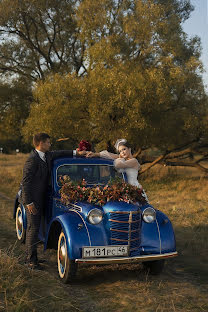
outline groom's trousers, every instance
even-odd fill
[[[26,207],[27,222],[26,239],[26,261],[31,262],[37,264],[38,259],[37,256],[37,245],[39,242],[38,236],[40,227],[41,219],[41,214],[40,207],[37,207],[36,205],[36,209],[38,209],[38,213],[36,215],[30,214],[30,213]]]

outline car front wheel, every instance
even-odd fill
[[[68,256],[66,238],[64,233],[63,230],[60,234],[58,242],[58,246],[57,259],[59,276],[63,283],[67,283],[73,280],[73,279],[76,275],[77,269],[77,265],[74,260],[70,260]]]
[[[163,271],[165,260],[157,260],[155,261],[149,261],[143,262],[144,267],[148,270],[149,273],[153,275],[157,275],[161,273]]]
[[[19,206],[17,207],[16,216],[16,231],[18,240],[22,243],[24,243],[26,238],[26,231],[23,226],[23,214],[21,206]]]

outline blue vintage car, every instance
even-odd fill
[[[57,250],[58,273],[62,281],[66,283],[73,279],[76,274],[79,263],[94,264],[131,263],[137,261],[142,262],[148,269],[150,273],[156,274],[162,271],[164,264],[164,260],[177,255],[174,232],[170,221],[164,213],[156,209],[150,204],[133,204],[120,201],[108,202],[102,206],[96,206],[86,202],[80,202],[64,205],[60,199],[60,190],[61,186],[59,177],[68,175],[72,181],[77,181],[84,178],[87,182],[87,186],[102,185],[106,185],[110,179],[115,178],[118,174],[114,168],[113,161],[100,158],[75,158],[61,158],[54,160],[51,175],[51,187],[48,192],[45,214],[39,233],[40,240],[44,242],[44,249],[52,248]],[[19,204],[17,195],[14,208],[14,218],[16,218],[16,227],[17,237],[19,241],[24,242],[26,233],[27,223],[26,215],[24,206]],[[125,181],[125,176],[123,173],[122,177]]]

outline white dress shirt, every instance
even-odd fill
[[[40,158],[45,162],[46,162],[45,153],[36,149],[36,150],[38,153]]]

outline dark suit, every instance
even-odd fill
[[[22,187],[22,191],[20,199],[21,203],[25,205],[27,217],[26,245],[27,260],[36,263],[37,261],[37,251],[38,235],[40,226],[41,216],[43,214],[44,204],[45,195],[47,190],[52,160],[58,157],[64,156],[73,157],[73,151],[53,151],[45,153],[46,161],[43,161],[36,150],[33,150],[31,153],[24,166],[23,172]],[[31,203],[33,203],[38,211],[37,215],[30,214],[26,206]]]

